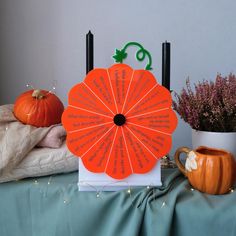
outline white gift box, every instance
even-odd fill
[[[129,188],[147,186],[160,186],[162,185],[161,178],[161,161],[158,161],[158,162],[154,168],[149,172],[145,174],[134,174],[123,180],[117,180],[110,177],[104,173],[93,173],[87,170],[84,166],[80,158],[79,160],[79,179],[78,181],[79,191],[116,191]]]

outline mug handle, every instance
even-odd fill
[[[181,147],[177,149],[174,156],[175,161],[180,171],[186,176],[187,176],[187,172],[184,166],[179,159],[180,157],[180,155],[182,152],[188,154],[191,150],[187,147]]]

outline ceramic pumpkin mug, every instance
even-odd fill
[[[206,193],[211,194],[224,194],[228,192],[233,185],[234,181],[235,162],[232,154],[222,149],[217,149],[203,146],[199,146],[196,150],[192,150],[186,147],[181,147],[176,150],[174,158],[177,165],[179,169],[188,179],[190,183],[194,188]],[[181,163],[180,158],[180,153],[186,153],[187,155],[185,166]]]

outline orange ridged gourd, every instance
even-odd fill
[[[63,104],[58,97],[54,94],[48,91],[44,90],[30,90],[25,92],[18,97],[15,102],[13,111],[16,118],[23,123],[37,127],[47,127],[56,124],[61,123],[61,117],[64,110]]]

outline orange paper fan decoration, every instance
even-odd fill
[[[74,86],[69,93],[69,104],[62,117],[62,121],[63,125],[67,131],[67,146],[71,152],[82,159],[84,165],[89,171],[97,173],[105,173],[115,179],[123,179],[134,173],[141,174],[149,172],[155,165],[159,159],[170,151],[172,142],[171,136],[177,125],[177,117],[171,107],[172,103],[170,92],[164,87],[158,84],[152,73],[146,70],[134,70],[129,66],[125,64],[116,64],[107,69],[95,69],[90,71],[83,82]]]

